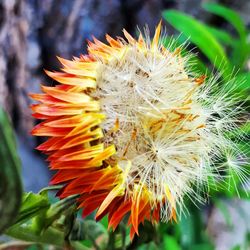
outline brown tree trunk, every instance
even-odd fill
[[[25,83],[26,77],[26,40],[28,24],[27,21],[22,14],[23,2],[18,0],[10,1],[6,0],[1,2],[0,3],[0,103],[10,115],[16,128],[21,124],[27,119],[29,119],[27,112],[27,101],[24,93],[27,87]]]

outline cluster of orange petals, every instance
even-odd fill
[[[136,194],[127,196],[125,188],[122,184],[124,180],[123,171],[112,159],[116,152],[114,145],[104,146],[102,139],[105,135],[100,126],[105,117],[101,110],[99,102],[92,97],[90,93],[95,90],[97,83],[97,63],[96,56],[101,57],[103,61],[108,60],[114,53],[118,55],[125,45],[120,39],[114,39],[107,35],[106,38],[109,44],[109,46],[95,39],[93,44],[89,42],[89,53],[73,59],[72,61],[59,58],[63,67],[61,72],[46,72],[50,77],[60,84],[53,87],[41,86],[43,94],[31,94],[31,97],[40,103],[31,106],[35,118],[44,120],[34,128],[31,133],[36,136],[47,136],[48,140],[36,148],[47,154],[51,170],[56,170],[57,172],[51,180],[51,184],[64,184],[64,187],[59,191],[58,196],[63,198],[76,194],[80,194],[78,201],[78,208],[83,208],[83,218],[97,209],[96,220],[100,220],[104,216],[108,214],[109,227],[115,229],[127,213],[129,216],[128,225],[131,225],[131,240],[138,231],[138,226],[146,219],[154,223],[158,222],[160,217],[160,204],[154,204],[153,209],[151,202],[143,192],[138,199]],[[139,40],[135,40],[125,31],[124,33],[129,45],[137,43],[140,46],[145,46],[145,42],[140,34]],[[160,32],[160,24],[157,29],[151,46],[157,45]],[[173,209],[172,216],[175,220],[175,212]]]

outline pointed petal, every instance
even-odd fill
[[[96,88],[96,83],[95,79],[88,78],[84,77],[76,77],[75,75],[59,72],[52,72],[45,70],[46,74],[58,82],[61,83],[68,85],[80,86],[84,88]]]
[[[90,159],[96,156],[103,151],[103,144],[99,144],[85,149],[68,154],[65,155],[59,158],[58,161],[66,161],[79,160],[83,160]]]
[[[68,92],[61,90],[59,90],[54,87],[50,87],[42,86],[42,90],[49,95],[60,100],[72,103],[79,104],[91,101],[91,98],[87,95],[83,93],[78,93]]]
[[[106,39],[111,46],[115,48],[121,48],[122,46],[122,44],[118,41],[114,39],[107,34],[106,35]]]
[[[124,201],[122,205],[115,211],[109,221],[108,228],[109,230],[112,226],[113,229],[114,231],[122,219],[125,215],[127,213],[131,210],[131,202],[129,201]]]
[[[102,203],[97,212],[96,217],[99,217],[110,204],[117,196],[121,196],[123,194],[123,190],[124,188],[118,185],[108,194],[108,195]]]
[[[34,127],[32,131],[31,130],[32,135],[41,136],[52,136],[57,137],[66,136],[72,130],[69,128],[52,128],[44,126],[45,125],[38,124],[38,125]]]
[[[124,29],[123,30],[124,36],[125,36],[129,43],[129,44],[134,45],[136,42],[134,38]]]
[[[155,34],[152,41],[151,46],[153,49],[156,49],[158,45],[159,41],[160,33],[161,33],[161,29],[162,21],[160,21],[155,31]]]
[[[66,108],[51,106],[40,104],[35,104],[31,106],[31,109],[35,112],[43,115],[54,116],[71,115],[81,114],[83,112],[81,109],[71,108]]]

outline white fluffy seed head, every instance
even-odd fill
[[[106,115],[106,120],[103,125],[104,135],[104,141],[105,145],[115,144],[117,151],[116,159],[117,163],[127,160],[131,161],[129,172],[126,176],[127,192],[128,196],[133,193],[133,189],[139,185],[146,188],[152,197],[152,203],[161,202],[166,193],[166,189],[170,191],[176,205],[182,210],[184,209],[183,200],[186,195],[193,201],[203,201],[203,191],[210,177],[220,176],[221,164],[217,165],[228,150],[235,150],[235,145],[224,133],[236,128],[239,122],[238,118],[242,112],[241,108],[232,108],[235,103],[228,91],[218,87],[218,77],[206,80],[195,76],[190,73],[187,62],[187,57],[181,57],[178,51],[171,52],[160,45],[153,48],[148,44],[147,49],[140,49],[137,45],[125,44],[123,52],[112,57],[107,61],[99,60],[99,64],[97,84],[97,90],[94,95],[100,101],[102,110]],[[169,208],[162,206],[163,213],[162,218],[168,218]],[[229,165],[235,169],[239,169],[234,163]]]

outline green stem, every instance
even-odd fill
[[[115,233],[111,231],[109,233],[109,239],[107,247],[108,250],[114,250],[115,248]]]
[[[10,228],[6,231],[5,234],[14,238],[28,242],[40,243],[45,244],[57,246],[61,247],[65,245],[64,234],[61,232],[57,230],[50,227],[41,234],[39,235],[35,234],[31,227],[26,225],[26,226],[23,225],[19,226],[14,226]],[[80,243],[78,242],[71,242],[73,249],[78,250],[91,250]]]

